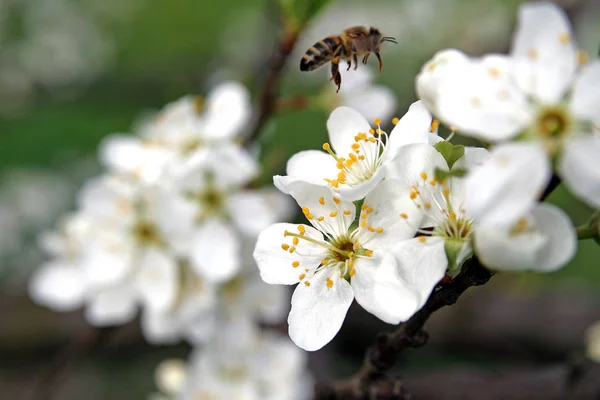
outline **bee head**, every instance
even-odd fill
[[[397,44],[397,41],[392,37],[387,37],[382,35],[380,31],[376,28],[372,27],[370,27],[369,34],[371,40],[371,44],[373,48],[378,52],[382,42],[391,42]]]

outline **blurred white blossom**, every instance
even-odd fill
[[[519,188],[528,192],[531,196],[515,193],[509,201],[530,209],[550,178],[552,161],[556,163],[557,171],[575,195],[595,207],[600,206],[600,157],[600,137],[593,131],[600,122],[600,61],[595,60],[586,65],[586,56],[578,51],[567,16],[555,3],[525,3],[520,7],[510,55],[489,55],[479,59],[469,59],[454,52],[439,54],[430,62],[426,64],[417,80],[417,87],[436,116],[446,123],[455,127],[462,133],[500,144],[491,151],[510,155],[513,159],[513,185],[523,182]],[[500,182],[494,191],[502,190],[508,168],[503,167],[507,162],[492,163],[474,179],[478,181]],[[524,169],[516,167],[535,164],[535,179],[522,180],[516,176],[523,173]],[[510,140],[515,140],[510,149],[504,148]],[[496,159],[505,157],[497,154]]]
[[[306,369],[307,355],[287,339],[273,332],[260,333],[250,324],[240,323],[233,329],[225,330],[203,348],[194,350],[186,366],[180,360],[168,360],[159,365],[156,375],[157,385],[161,392],[151,395],[149,399],[188,400],[204,399],[225,400],[237,399],[242,400],[301,400],[310,399],[312,392],[312,380]]]

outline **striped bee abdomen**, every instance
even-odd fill
[[[342,41],[338,38],[334,37],[328,37],[316,43],[310,48],[306,52],[303,56],[300,63],[300,71],[311,71],[321,66],[333,58],[333,54]]]

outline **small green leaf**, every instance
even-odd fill
[[[446,161],[450,170],[453,166],[465,153],[465,147],[461,145],[453,145],[452,143],[445,141],[440,141],[434,145],[437,151],[443,156]]]
[[[436,168],[434,173],[437,181],[441,181],[450,177],[463,177],[467,174],[467,170],[463,168],[459,168],[449,171]]]

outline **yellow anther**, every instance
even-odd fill
[[[368,209],[367,207],[366,213],[369,214],[373,211],[373,208],[369,207]]]
[[[418,240],[423,243],[426,241],[426,237],[424,236],[420,236],[419,235]]]
[[[488,70],[488,73],[490,77],[494,78],[498,78],[500,75],[500,71],[498,68],[494,67],[490,67]]]
[[[326,284],[328,288],[331,288],[332,287],[334,283],[333,280],[331,280],[328,276],[326,279]]]
[[[351,270],[350,268],[349,274],[352,278],[354,276],[356,272],[354,268],[352,268]]]
[[[381,125],[381,120],[379,118],[375,118],[375,119],[374,121],[376,125]]]
[[[365,227],[368,222],[366,219],[362,221],[361,224],[361,228],[365,228]]]
[[[372,135],[376,134],[375,133],[374,129],[370,128],[369,131],[370,134]]]
[[[311,213],[307,213],[309,214],[306,214],[306,218],[309,220],[312,220],[313,219],[313,215]]]
[[[448,216],[449,219],[453,221],[455,221],[457,218],[456,214],[454,212],[450,212]]]
[[[309,287],[310,286],[310,282],[308,281],[306,281],[304,282],[305,286]]]
[[[450,195],[450,189],[448,188],[444,188],[443,190],[443,194],[446,198],[447,197]]]
[[[571,40],[571,36],[566,32],[564,32],[559,35],[559,42],[564,45],[569,44]]]
[[[371,250],[365,250],[364,254],[366,255],[364,256],[371,257],[373,256],[373,251]]]
[[[299,276],[299,280],[303,280],[306,276],[306,274],[300,274]]]
[[[430,132],[432,133],[436,132],[440,124],[440,121],[436,119],[433,119],[430,126]]]
[[[354,259],[350,258],[349,260],[348,258],[348,266],[352,268],[354,265]]]
[[[286,237],[290,234],[289,233],[286,229],[284,232],[284,235],[282,236]]]
[[[329,216],[333,218],[335,217],[339,214],[337,213],[339,212],[333,211],[328,215],[331,215]]]
[[[431,203],[428,202],[424,203],[424,205],[425,209],[429,210],[431,207]]]
[[[376,141],[378,140],[373,137],[369,137],[371,138],[368,138],[369,142],[374,143],[378,142]]]
[[[530,60],[532,60],[532,61],[537,59],[539,55],[538,51],[534,48],[532,48],[527,51],[527,55]]]
[[[400,217],[404,219],[408,219],[408,215],[405,213],[400,213]]]
[[[420,175],[420,176],[423,180],[427,180],[428,176],[425,172],[422,172]]]
[[[298,228],[297,228],[301,235],[305,234],[306,230],[305,226],[303,225],[299,225]]]
[[[359,243],[354,243],[353,246],[353,250],[356,251],[360,248],[360,247]]]
[[[356,151],[356,150],[360,149],[360,144],[356,143],[354,143],[351,145],[352,149]]]
[[[361,207],[361,210],[366,210],[368,208],[368,204],[364,203],[363,203]]]
[[[299,243],[299,239],[298,237],[294,237],[293,239],[293,243],[294,245],[298,245]]]
[[[296,268],[299,267],[300,264],[299,261],[293,261],[292,263],[292,267]]]
[[[345,210],[343,211],[344,215],[350,215],[351,213],[351,211],[349,210]]]
[[[307,207],[302,207],[302,211],[304,215],[305,214],[306,216],[306,214],[310,213],[309,208]]]
[[[369,226],[368,229],[370,232],[375,232],[375,228],[374,228],[371,226]]]
[[[358,160],[362,160],[361,161],[365,159],[366,158],[362,155],[359,155],[358,158]]]
[[[297,247],[290,247],[289,252],[290,254],[295,252],[296,248]]]
[[[337,204],[340,204],[341,200],[339,198],[333,197],[333,201]]]
[[[330,143],[325,143],[322,145],[322,149],[326,151],[330,151],[331,149],[330,145],[328,144]]]
[[[322,222],[323,221],[325,217],[323,216],[321,216],[316,219],[320,222]]]
[[[446,185],[446,179],[445,178],[441,180],[440,183],[442,186]]]
[[[329,261],[325,258],[321,260],[321,264],[324,265],[326,265],[328,262]]]
[[[343,162],[337,162],[336,164],[336,168],[342,170],[344,169],[344,165]]]
[[[395,125],[397,125],[400,120],[398,119],[400,118],[394,117],[392,120],[392,124]]]
[[[384,232],[384,228],[380,227],[375,230],[377,233],[382,233]]]
[[[361,214],[361,218],[364,219],[366,219],[368,217],[368,213],[366,212],[365,212]]]
[[[350,161],[356,162],[358,159],[356,155],[352,153],[350,153],[349,156],[350,160],[347,161],[349,161],[352,160]]]
[[[412,200],[416,199],[417,197],[417,193],[413,191],[414,192],[409,193],[411,194],[409,195]]]
[[[290,246],[287,244],[283,244],[282,243],[281,248],[285,251],[289,250]]]
[[[588,55],[585,51],[581,50],[578,50],[576,54],[576,60],[578,65],[583,65],[587,64],[589,59]]]
[[[433,179],[428,183],[432,186],[435,186],[437,182],[436,182],[435,178]]]

